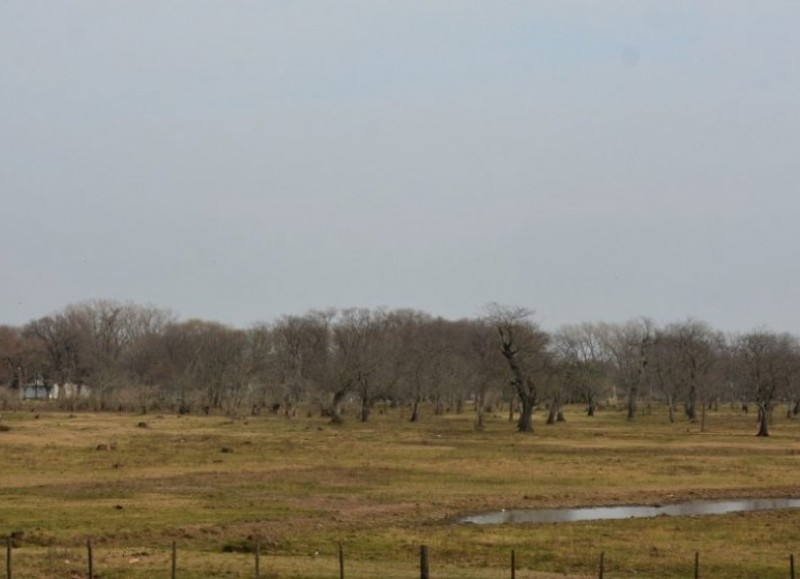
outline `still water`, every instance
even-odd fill
[[[665,516],[715,515],[739,512],[796,508],[800,508],[800,498],[772,498],[770,499],[749,499],[687,502],[660,506],[621,506],[551,509],[528,509],[506,510],[473,515],[458,519],[459,523],[488,524],[519,523],[551,523],[657,517]]]

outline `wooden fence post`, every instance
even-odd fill
[[[12,579],[12,539],[10,535],[7,538],[6,568],[6,573],[7,579]]]
[[[257,542],[255,545],[255,579],[260,579],[260,543]]]
[[[604,557],[605,553],[601,552],[600,556],[599,569],[599,579],[604,579]]]
[[[516,577],[516,567],[515,550],[512,549],[511,554],[511,579],[515,579]]]
[[[790,554],[790,579],[796,579],[795,572],[795,565],[794,554]]]
[[[94,579],[93,556],[92,544],[90,539],[87,539],[87,549],[88,571],[88,579]]]
[[[694,579],[699,579],[699,568],[700,570],[699,563],[699,552],[695,553],[694,574]]]
[[[171,578],[176,579],[177,561],[177,552],[176,543],[174,540],[172,544],[171,565]]]
[[[345,575],[344,570],[344,561],[343,546],[341,542],[338,545],[339,567],[339,575],[340,579],[344,579]]]
[[[429,579],[429,574],[428,551],[428,547],[424,545],[420,547],[420,579]]]

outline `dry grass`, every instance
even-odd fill
[[[709,415],[706,433],[684,422],[670,425],[661,411],[629,423],[616,411],[587,419],[577,408],[568,412],[566,423],[548,427],[538,424],[534,436],[518,434],[503,416],[492,416],[485,431],[474,431],[472,415],[425,417],[421,424],[409,424],[401,411],[376,414],[372,422],[334,427],[318,417],[293,420],[269,416],[236,423],[221,417],[136,416],[111,414],[3,413],[8,430],[0,433],[0,534],[21,529],[25,534],[13,558],[19,576],[29,578],[74,577],[85,568],[85,539],[92,536],[101,577],[149,577],[169,570],[169,543],[178,541],[180,577],[251,577],[253,555],[234,552],[256,540],[262,544],[262,577],[337,577],[336,547],[341,540],[347,555],[347,577],[415,578],[419,544],[429,544],[434,577],[505,577],[511,548],[516,550],[522,578],[594,576],[599,553],[605,550],[611,577],[690,577],[695,549],[701,552],[705,576],[733,578],[787,576],[788,556],[800,538],[800,511],[547,525],[470,526],[452,524],[454,516],[498,508],[656,503],[708,497],[800,496],[800,424],[776,416],[771,439],[756,439],[754,418],[725,409]]]

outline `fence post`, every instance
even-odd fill
[[[699,579],[699,552],[695,553],[694,574],[694,579]]]
[[[176,579],[177,561],[177,552],[176,543],[174,540],[172,544],[171,565],[171,578]]]
[[[255,579],[260,579],[260,543],[256,541],[255,548]]]
[[[604,559],[605,553],[601,552],[600,556],[599,567],[599,579],[604,579]]]
[[[87,539],[87,549],[88,571],[88,579],[94,579],[93,560],[93,553],[91,541],[90,539]]]
[[[796,579],[795,572],[795,565],[794,554],[790,554],[790,579]]]
[[[6,573],[7,579],[12,579],[12,539],[10,535],[7,538],[6,568]]]
[[[420,548],[420,579],[429,579],[428,549],[428,547],[423,544]]]
[[[516,577],[515,570],[516,572],[516,569],[515,550],[512,549],[511,554],[511,579],[515,579]]]
[[[344,579],[345,576],[344,571],[344,561],[343,546],[341,542],[338,545],[339,567],[339,575],[340,579]]]

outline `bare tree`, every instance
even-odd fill
[[[564,422],[565,418],[563,412],[563,407],[567,393],[568,375],[567,366],[563,364],[553,364],[548,367],[548,372],[545,380],[547,393],[549,401],[546,424],[551,425],[557,422]]]
[[[431,318],[425,313],[413,310],[397,310],[388,313],[386,318],[387,330],[384,336],[383,354],[391,357],[386,363],[393,366],[394,380],[390,380],[397,386],[394,396],[409,403],[411,407],[411,422],[419,422],[422,402],[430,396],[427,379],[427,371],[433,357],[437,356],[436,345],[430,331]]]
[[[585,323],[577,325],[570,325],[562,328],[555,334],[553,347],[563,366],[565,379],[574,396],[585,403],[588,416],[594,416],[599,398],[606,393],[610,361],[608,353],[603,347],[601,332],[596,324]]]
[[[40,361],[44,354],[41,343],[23,332],[21,328],[6,326],[0,326],[0,385],[5,385],[14,390],[20,390],[41,371]]]
[[[759,423],[757,437],[769,437],[769,419],[778,392],[795,378],[800,368],[800,349],[796,338],[788,334],[777,334],[763,330],[759,330],[738,337],[733,345],[739,367],[739,376],[750,397],[757,406]]]
[[[115,364],[121,381],[125,382],[141,412],[145,414],[161,402],[161,385],[158,374],[162,361],[162,340],[167,327],[176,321],[175,315],[170,311],[147,305],[126,304],[123,316],[123,328],[125,347]]]
[[[218,408],[238,413],[238,407],[243,403],[252,371],[247,332],[216,323],[199,320],[189,320],[168,325],[159,341],[161,354],[157,376],[165,391],[175,397],[180,413],[190,413],[194,402],[198,404],[206,414]]]
[[[670,423],[675,422],[675,410],[677,401],[683,394],[685,383],[679,346],[673,336],[667,332],[657,331],[654,338],[650,353],[650,370],[658,389],[664,396],[667,406]]]
[[[786,401],[787,406],[786,411],[786,417],[789,419],[795,419],[800,412],[800,372],[793,372],[789,380],[785,381],[784,385],[781,391],[782,396]]]
[[[469,349],[465,355],[465,366],[469,372],[469,380],[475,401],[476,421],[476,426],[479,430],[484,427],[486,408],[489,402],[487,398],[494,389],[499,392],[504,389],[503,368],[499,363],[503,359],[497,356],[496,330],[487,320],[478,320],[464,323],[464,330],[468,332]]]
[[[83,359],[86,365],[86,371],[77,384],[90,383],[93,399],[100,410],[109,408],[118,389],[127,381],[122,362],[124,356],[135,340],[133,325],[136,317],[134,306],[110,300],[94,300],[68,306],[63,315],[75,329],[83,346]]]
[[[90,356],[85,329],[75,316],[61,313],[51,316],[46,316],[30,322],[24,329],[25,334],[39,341],[45,353],[42,365],[42,373],[46,381],[64,384],[71,382],[82,384],[90,372],[89,360]]]
[[[379,347],[383,329],[384,312],[353,308],[344,310],[340,314],[333,327],[332,338],[333,349],[331,377],[334,385],[334,391],[330,409],[332,421],[339,424],[342,420],[341,408],[347,396],[353,393],[357,393],[360,404],[360,418],[363,422],[368,420],[375,389],[380,381],[379,373],[381,360]]]
[[[703,408],[710,390],[708,382],[715,362],[718,349],[722,339],[719,333],[715,332],[705,323],[690,319],[685,322],[670,325],[665,329],[673,338],[678,351],[686,394],[685,411],[687,418],[693,422],[697,419],[698,398],[700,398],[700,404]]]
[[[632,321],[622,325],[612,325],[604,324],[600,326],[603,345],[610,355],[617,385],[626,393],[627,403],[627,420],[633,420],[637,413],[637,404],[640,390],[646,383],[647,377],[649,348],[652,342],[654,329],[651,321],[645,318],[636,321]]]
[[[532,312],[524,308],[500,306],[496,304],[487,305],[487,319],[495,328],[500,339],[500,349],[502,356],[506,359],[511,375],[511,381],[520,404],[520,416],[516,428],[521,432],[533,432],[532,413],[535,406],[539,401],[538,381],[542,376],[542,371],[551,364],[547,350],[548,336],[531,321]]]
[[[285,316],[278,320],[272,328],[271,355],[273,359],[273,378],[282,391],[282,401],[287,416],[293,416],[296,411],[296,406],[308,397],[309,390],[320,387],[322,382],[326,379],[331,345],[330,324],[334,312],[313,311],[301,316]]]

